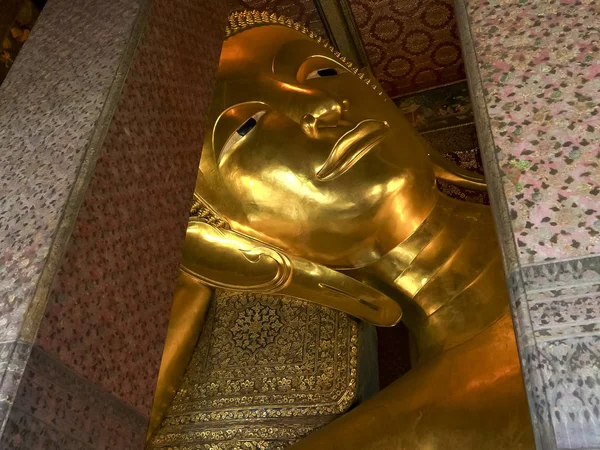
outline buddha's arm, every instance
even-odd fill
[[[376,395],[297,444],[295,450],[330,449],[341,450],[364,449],[413,450],[443,449],[530,450],[535,447],[510,314],[506,313],[501,319],[469,341],[415,368]]]
[[[202,328],[212,293],[211,289],[181,270],[175,289],[162,359],[157,382],[147,438],[149,439],[160,424],[164,415],[179,387],[186,369],[190,361]]]
[[[285,295],[320,304],[345,312],[359,318],[380,326],[393,326],[401,319],[401,310],[396,302],[378,291],[356,280],[329,268],[286,253],[259,241],[231,230],[215,227],[203,221],[192,218],[188,226],[182,261],[182,270],[207,285],[231,290]]]

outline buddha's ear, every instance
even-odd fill
[[[463,188],[482,191],[487,191],[487,185],[484,176],[480,174],[464,169],[455,163],[444,157],[427,142],[427,152],[430,160],[434,167],[434,172],[436,179],[442,180],[453,184]]]

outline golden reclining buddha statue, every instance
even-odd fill
[[[402,319],[410,331],[412,370],[381,392],[295,445],[299,448],[490,449],[533,449],[533,439],[510,314],[501,257],[489,207],[447,198],[436,187],[436,176],[466,187],[482,188],[484,182],[441,158],[414,130],[376,83],[363,75],[323,41],[295,23],[250,11],[231,17],[219,64],[218,77],[208,122],[181,265],[181,272],[155,402],[159,411],[172,398],[194,346],[207,306],[208,286],[242,292],[284,295],[331,307],[378,326],[394,326]],[[154,427],[163,413],[155,411]]]

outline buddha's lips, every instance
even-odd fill
[[[330,154],[322,167],[319,168],[316,175],[318,180],[323,181],[330,181],[340,176],[353,166],[363,156],[385,137],[389,130],[389,126],[387,122],[368,119],[361,122],[342,136],[335,144]]]

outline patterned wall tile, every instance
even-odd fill
[[[79,175],[94,163],[96,154],[90,143],[100,128],[97,124],[106,112],[104,107],[111,88],[116,85],[115,76],[139,8],[139,3],[119,1],[101,5],[85,1],[53,0],[45,9],[0,90],[0,243],[0,343],[0,407],[2,419],[0,431],[4,431],[7,419],[12,421],[11,410],[32,344],[16,342],[28,315],[40,302],[34,302],[34,295],[45,304],[45,297],[68,237],[80,196],[73,193],[74,187],[82,184]]]
[[[51,357],[38,347],[34,345],[4,432],[0,438],[0,447],[4,449],[58,449],[62,450],[81,449],[143,449],[148,418],[117,400],[113,395],[81,377],[57,360]]]
[[[139,2],[119,0],[97,7],[84,0],[54,0],[47,5],[0,89],[0,182],[2,193],[0,203],[0,245],[3,250],[0,256],[0,341],[16,340],[24,315],[31,301],[49,256],[53,242],[59,254],[68,237],[68,226],[60,219],[67,208],[70,193],[76,182],[78,170],[88,155],[87,148],[104,106],[134,20],[139,8]],[[51,280],[53,272],[45,277]]]
[[[597,102],[590,101],[600,90],[597,66],[593,65],[594,36],[600,12],[592,1],[551,0],[543,3],[525,0],[517,3],[458,0],[456,9],[462,39],[477,127],[491,200],[507,270],[514,324],[538,449],[600,448],[598,384],[600,377],[600,319],[597,306],[600,282],[599,231],[594,227],[600,217],[596,208],[600,177]]]
[[[73,450],[91,450],[92,446],[87,446],[83,443],[49,426],[42,421],[15,408],[11,412],[9,419],[3,434],[0,439],[0,443],[5,450],[20,450],[24,448],[30,449]]]
[[[551,417],[552,409],[548,396],[546,379],[541,368],[548,363],[545,356],[541,353],[536,345],[529,345],[525,346],[519,343],[519,353],[523,377],[526,388],[529,407],[533,430],[535,438],[536,448],[541,450],[556,449],[556,441],[554,435],[553,421]]]
[[[525,267],[514,272],[508,281],[511,292],[513,316],[521,360],[537,442],[540,448],[585,449],[600,447],[600,341],[600,257],[590,257],[577,260],[559,261]]]
[[[600,257],[596,256],[582,259],[553,262],[531,266],[527,266],[522,269],[525,289],[527,293],[527,304],[533,332],[537,343],[573,336],[600,336]]]
[[[551,416],[557,447],[563,449],[585,449],[598,448],[600,444],[600,336],[598,332],[592,336],[571,337],[539,343],[540,352],[544,357],[544,363],[538,366],[543,372],[547,381],[548,399],[553,412]]]
[[[557,290],[549,292],[543,297],[539,294],[535,295],[538,300],[533,299],[534,295],[529,296],[529,307],[534,330],[538,332],[546,330],[549,334],[551,330],[559,328],[570,327],[577,324],[583,327],[589,326],[588,332],[593,331],[593,325],[599,322],[600,312],[600,285],[586,286],[580,289],[584,292],[578,294],[565,295],[563,290]]]
[[[590,284],[600,282],[600,256],[587,256],[589,257],[570,259],[542,264],[530,265],[523,266],[524,281],[528,290],[548,290],[550,286],[554,288],[567,285]]]
[[[494,136],[490,125],[483,85],[478,66],[473,36],[470,29],[470,24],[466,8],[463,2],[457,0],[455,9],[459,26],[465,65],[469,76],[468,80],[470,97],[472,106],[480,152],[485,172],[490,204],[496,225],[496,229],[502,254],[507,279],[513,278],[519,267],[519,262],[516,244],[512,230],[510,214],[504,193],[504,185],[495,150]],[[510,289],[512,283],[508,283]]]
[[[374,73],[382,86],[391,97],[461,80],[465,78],[452,0],[349,0],[359,30]]]
[[[536,367],[543,377],[557,448],[593,448],[600,445],[600,256],[572,260],[552,262],[523,268],[525,285],[528,290],[527,301],[532,326],[540,360]]]
[[[31,344],[23,343],[14,341],[12,342],[5,342],[0,344],[0,437],[5,427],[20,383],[31,351]]]
[[[223,2],[158,0],[153,3],[143,37],[137,48],[86,197],[80,210],[70,243],[52,289],[37,341],[41,347],[91,382],[96,383],[145,415],[149,415],[166,330],[174,286],[202,142],[203,118],[209,104],[224,31],[226,12]]]
[[[600,12],[594,0],[571,1],[565,0],[550,0],[543,3],[527,0],[512,4],[474,0],[460,0],[466,9],[467,17],[465,34],[471,34],[476,58],[472,71],[478,73],[494,142],[494,148],[519,258],[525,265],[551,259],[563,259],[600,253],[600,212],[598,208],[600,192],[600,107],[597,99],[600,92],[600,69],[597,63]]]

